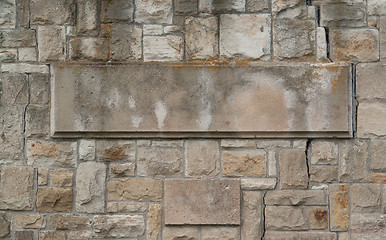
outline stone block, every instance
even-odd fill
[[[105,206],[105,191],[106,171],[106,167],[103,163],[91,162],[84,162],[79,164],[77,171],[76,178],[76,202],[75,207],[78,212],[95,213],[103,213]]]
[[[338,162],[338,146],[337,144],[333,142],[323,141],[312,141],[311,144],[312,154],[311,159],[311,163],[314,164],[337,164]]]
[[[168,24],[172,24],[173,10],[173,0],[161,0],[163,1],[153,0],[145,1],[139,0],[135,0],[136,11],[135,14],[135,22],[146,23]]]
[[[14,237],[15,235],[15,240],[34,240],[34,232],[32,231],[15,231]]]
[[[16,3],[17,21],[17,26],[19,27],[23,27],[28,28],[30,25],[30,1],[28,0],[17,0]]]
[[[34,188],[33,180],[34,172],[33,168],[27,167],[2,166],[1,172],[0,191],[0,209],[7,210],[33,210],[33,186]]]
[[[210,5],[212,13],[216,14],[219,13],[225,13],[244,12],[245,10],[245,1],[247,0],[212,0],[211,5]]]
[[[381,60],[383,60],[384,61],[386,57],[386,18],[385,16],[381,16],[380,18],[379,16],[379,26],[380,42],[380,54]]]
[[[48,168],[38,168],[37,173],[37,181],[39,186],[43,186],[48,184]]]
[[[266,172],[266,152],[262,150],[257,150],[253,150],[231,151],[222,151],[222,159],[223,175],[230,177],[238,177],[242,176],[251,177],[265,176]]]
[[[269,151],[268,154],[268,165],[267,163],[268,171],[268,176],[271,177],[276,177],[278,173],[277,172],[277,162],[276,155],[275,151]]]
[[[367,149],[369,145],[365,141],[357,140],[355,141],[342,141],[339,145],[339,180],[342,182],[363,182],[367,181],[368,177],[367,165],[368,153]],[[369,115],[366,116],[369,117]]]
[[[275,178],[259,178],[257,179],[254,178],[250,179],[241,179],[241,189],[244,190],[272,190],[276,187],[277,179]]]
[[[363,100],[368,100],[375,99],[386,100],[386,83],[381,80],[385,77],[386,66],[385,64],[365,63],[361,63],[357,65],[356,72],[356,86],[357,96],[360,103],[361,104]]]
[[[77,142],[55,142],[42,140],[37,141],[33,140],[27,140],[27,164],[37,167],[61,167],[68,168],[75,167],[76,158],[76,154]]]
[[[311,57],[315,55],[316,46],[315,42],[315,29],[316,29],[314,20],[287,19],[276,19],[273,23],[273,53],[275,58],[282,59],[294,58]]]
[[[184,142],[181,140],[152,140],[151,142],[151,146],[154,147],[172,147],[170,148],[178,147],[182,147],[184,146]]]
[[[253,140],[238,140],[234,139],[230,140],[224,139],[225,140],[221,140],[221,147],[228,148],[255,148],[256,146],[256,142]]]
[[[235,180],[165,180],[164,193],[164,199],[165,205],[164,210],[165,224],[170,225],[199,224],[211,224],[215,225],[222,224],[227,224],[240,225],[240,190],[239,181]]]
[[[27,215],[17,214],[19,215],[15,215],[14,220],[15,225],[17,228],[30,229],[41,229],[46,227],[46,217],[42,215]]]
[[[108,43],[107,39],[86,37],[87,38],[74,38],[69,41],[69,58],[72,60],[80,60],[101,61],[107,61],[109,54],[108,47]]]
[[[23,106],[6,106],[2,105],[0,108],[0,115],[2,116],[2,120],[0,122],[0,135],[4,137],[0,137],[0,163],[4,163],[17,160],[20,160],[24,158],[24,142],[22,134],[23,130]]]
[[[66,240],[68,239],[67,234],[66,232],[52,231],[40,231],[38,236],[39,240]]]
[[[75,239],[79,240],[77,239],[92,239],[93,235],[92,231],[90,230],[83,230],[81,231],[73,231],[69,232],[69,234],[70,238],[75,240]]]
[[[114,213],[142,213],[146,211],[147,209],[146,203],[142,202],[108,202],[106,208],[107,208],[107,212]]]
[[[3,48],[24,47],[32,47],[36,46],[36,39],[35,30],[29,29],[1,29],[0,32],[0,47]]]
[[[242,196],[241,217],[242,215],[241,224],[241,235],[242,239],[260,239],[263,233],[262,230],[262,201],[261,192],[243,192]]]
[[[188,59],[210,59],[218,57],[218,35],[217,18],[215,17],[204,18],[194,17],[188,17],[185,21],[185,36],[186,54]]]
[[[376,172],[372,172],[370,175],[370,182],[373,183],[386,183],[386,173],[382,172],[380,173]]]
[[[264,149],[281,148],[291,147],[290,146],[291,142],[287,140],[271,140],[265,139],[263,140],[257,140],[256,143],[257,148]]]
[[[3,87],[1,99],[2,103],[11,105],[15,104],[19,104],[26,105],[28,102],[28,85],[27,76],[24,74],[2,74],[1,78],[2,78]]]
[[[382,199],[382,186],[379,184],[353,184],[351,188],[351,200],[352,206],[351,211],[354,213],[381,213]]]
[[[277,206],[266,206],[265,209],[265,226],[266,230],[278,230],[282,231],[289,230],[308,230],[309,228],[308,218],[306,209],[299,207]]]
[[[143,25],[143,35],[149,36],[162,35],[164,30],[164,27],[162,25],[156,24],[145,24],[147,25]]]
[[[368,0],[368,10],[367,10],[369,15],[386,15],[386,2],[379,0]]]
[[[178,0],[174,1],[174,10],[176,14],[180,15],[184,15],[197,14],[198,0]]]
[[[298,18],[302,19],[306,17],[307,15],[307,7],[306,3],[302,0],[272,0],[272,12],[275,19],[291,19]]]
[[[77,2],[77,6],[76,27],[76,31],[78,35],[96,35],[97,33],[98,21],[97,23],[98,13],[98,2],[94,0],[81,0]],[[103,6],[103,10],[115,3],[116,4],[116,0],[113,4],[110,0],[110,4],[106,4],[106,0]],[[119,1],[125,4],[132,4],[132,1]],[[106,17],[106,12],[102,10],[102,18]],[[118,9],[120,10],[115,12],[115,18],[119,12],[124,10],[122,9]],[[132,19],[132,14],[125,17],[130,17],[130,15]]]
[[[328,229],[328,209],[326,208],[311,208],[310,211],[309,216],[310,214],[310,229],[315,230],[321,230]]]
[[[39,61],[42,62],[57,61],[61,61],[65,60],[66,46],[66,41],[65,28],[60,26],[39,26],[37,33],[38,34],[37,43],[38,41]]]
[[[246,7],[246,11],[249,12],[264,12],[268,11],[270,6],[269,2],[271,1],[267,0],[247,0]]]
[[[338,170],[336,166],[330,166],[326,167],[322,166],[311,166],[310,171],[310,181],[313,182],[326,183],[330,183],[337,182],[338,180]]]
[[[330,231],[345,231],[349,230],[350,218],[350,212],[349,185],[347,184],[339,184],[335,185],[329,185],[329,198],[330,220]]]
[[[202,240],[240,240],[240,231],[239,227],[226,226],[222,227],[214,227],[208,226],[202,228]]]
[[[96,156],[96,145],[95,140],[85,140],[81,139],[79,142],[79,160],[84,161],[90,161],[95,160]]]
[[[225,14],[220,16],[220,56],[227,58],[236,58],[259,59],[271,54],[271,19],[269,14],[243,14],[241,15]]]
[[[31,24],[48,25],[70,25],[74,22],[75,8],[75,0],[58,0],[54,1],[50,0],[32,0],[30,5],[31,19]]]
[[[58,188],[39,188],[37,192],[36,207],[39,212],[69,212],[72,210],[73,198],[73,193],[72,189]]]
[[[373,62],[379,60],[379,34],[378,30],[374,29],[334,29],[330,31],[329,38],[331,52],[330,56],[333,61],[343,61],[366,62]]]
[[[2,9],[2,11],[0,11],[0,27],[13,28],[15,27],[16,23],[16,1],[14,0],[4,0],[0,2],[0,9]]]
[[[205,141],[189,140],[185,142],[185,152],[186,170],[185,174],[188,176],[202,177],[213,176],[218,176],[220,169],[220,154],[219,145],[217,141]]]
[[[358,132],[358,137],[365,138],[372,138],[378,136],[382,136],[386,135],[386,124],[383,120],[386,116],[386,104],[382,103],[373,102],[371,103],[363,103],[359,104],[358,111],[357,126]]]
[[[320,190],[285,190],[283,191],[270,191],[266,193],[264,200],[266,205],[277,205],[282,206],[280,205],[307,206],[319,206],[328,204],[326,191]]]
[[[47,65],[41,64],[37,64],[19,63],[6,63],[1,65],[1,72],[6,73],[39,73],[48,74],[49,72],[49,68]]]
[[[132,21],[133,19],[133,14],[134,8],[133,3],[132,1],[122,0],[117,0],[113,1],[109,0],[102,0],[101,14],[101,18],[102,22],[109,22],[128,21]]]
[[[37,53],[35,48],[29,47],[27,48],[19,48],[18,51],[18,57],[19,61],[26,62],[33,62],[37,61]]]
[[[55,214],[50,216],[50,221],[49,225],[51,229],[60,230],[86,230],[91,228],[91,223],[92,223],[91,219],[87,216],[68,214]]]
[[[351,5],[345,4],[329,4],[327,5],[322,5],[320,8],[320,26],[325,27],[331,28],[350,27],[356,28],[363,27],[367,27],[367,23],[366,4],[355,4]]]
[[[327,50],[328,46],[327,41],[327,37],[326,28],[322,27],[317,27],[316,30],[316,56],[318,60],[323,61],[327,61],[327,55],[328,51]]]
[[[27,137],[47,137],[50,133],[50,110],[49,106],[30,105],[26,108],[25,123],[25,132]]]
[[[140,179],[128,179],[110,180],[107,185],[108,200],[115,200],[119,201],[124,200],[149,201],[160,201],[162,198],[162,180],[156,180],[148,178],[142,178]]]
[[[145,61],[178,61],[183,60],[184,50],[183,38],[179,36],[171,35],[164,36],[143,36],[143,53]]]
[[[135,167],[136,169],[135,163],[129,162],[131,163],[121,163],[123,164],[117,163],[111,163],[109,166],[109,174],[110,178],[127,177],[131,177],[135,176]]]
[[[161,239],[161,235],[162,215],[162,209],[160,204],[149,204],[148,212],[147,217],[147,221],[146,225],[147,227],[146,236],[146,240],[159,240]]]
[[[0,214],[0,238],[7,237],[10,233],[10,228],[11,222],[5,214]]]
[[[264,240],[308,240],[312,239],[325,240],[337,240],[337,237],[336,233],[326,232],[287,232],[279,231],[281,232],[271,231],[267,231],[264,236]]]
[[[351,240],[380,240],[384,239],[385,235],[386,216],[383,214],[373,214],[369,215],[363,214],[353,214],[351,217]]]
[[[307,162],[306,155],[303,149],[284,149],[279,152],[279,160],[280,182],[280,189],[306,189],[308,186],[308,177]]]
[[[9,62],[15,62],[17,58],[17,50],[15,49],[1,49],[0,52],[0,62],[4,63]]]
[[[200,228],[196,227],[184,226],[180,227],[182,226],[174,227],[168,226],[163,228],[163,239],[174,240],[184,239],[195,240],[200,240]]]
[[[50,184],[51,186],[66,187],[71,187],[73,184],[73,177],[74,173],[73,170],[65,169],[54,169],[50,171]]]
[[[130,160],[130,161],[135,159],[135,142],[133,141],[121,140],[99,140],[101,141],[97,141],[97,156],[99,160],[108,161],[123,161]]]
[[[145,224],[143,215],[98,215],[94,217],[94,236],[101,238],[135,238],[140,236],[144,233],[145,229]]]

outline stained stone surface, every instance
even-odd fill
[[[199,224],[212,224],[216,225],[227,224],[237,225],[240,224],[240,192],[239,181],[235,180],[165,180],[164,191],[164,197],[165,205],[164,209],[165,219],[165,224],[170,225]]]
[[[211,65],[156,63],[117,65],[90,65],[57,63],[53,65],[54,80],[53,84],[52,129],[55,136],[72,136],[88,132],[96,135],[101,134],[105,136],[109,134],[147,137],[152,136],[190,136],[210,131],[213,136],[229,136],[235,133],[247,137],[262,135],[288,136],[301,134],[305,132],[314,136],[333,134],[333,136],[348,136],[351,127],[349,113],[350,109],[349,92],[349,68],[345,65],[323,64],[312,65],[299,63],[275,65],[265,64],[249,66]]]

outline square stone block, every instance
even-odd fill
[[[223,225],[240,225],[240,186],[238,180],[166,180],[164,188],[165,210],[164,210],[166,225],[202,224]]]

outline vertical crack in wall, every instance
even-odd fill
[[[311,158],[310,154],[311,148],[310,150],[311,144],[311,139],[307,139],[305,153],[306,160],[307,174],[308,178],[307,187],[309,186],[310,172],[310,158]]]
[[[265,201],[265,196],[267,192],[267,191],[263,193],[262,198],[261,218],[262,219],[261,222],[261,228],[262,230],[261,239],[265,239],[264,238],[266,230],[265,223],[265,206],[266,208]]]
[[[26,142],[25,131],[26,133],[26,116],[27,108],[29,107],[30,103],[30,75],[28,74],[26,74],[27,86],[27,104],[24,106],[22,118],[23,118],[23,120],[22,133],[24,136]]]
[[[356,65],[355,63],[351,63],[350,69],[351,81],[351,86],[352,102],[352,107],[351,111],[352,115],[352,127],[353,137],[357,137],[357,122],[358,104],[359,106],[356,94]]]
[[[329,30],[331,30],[327,27],[325,27],[326,42],[327,46],[326,45],[327,54],[327,58],[330,62],[334,62],[333,61],[331,58],[330,47],[329,34]]]

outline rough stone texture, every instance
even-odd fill
[[[230,58],[236,58],[259,59],[271,53],[271,36],[270,38],[271,30],[271,21],[269,15],[265,14],[250,14],[234,15],[226,14],[220,16],[220,53],[221,57]]]
[[[385,215],[379,214],[367,215],[353,214],[351,217],[351,240],[380,240],[384,239],[385,235],[385,231],[386,219]]]
[[[351,211],[354,213],[381,213],[382,197],[381,192],[383,187],[379,184],[353,184],[351,188],[351,196],[352,194],[351,200],[352,206]]]
[[[196,227],[173,227],[167,226],[169,227],[165,227],[163,231],[163,239],[174,240],[184,239],[193,240],[199,240],[200,238],[200,229]]]
[[[36,50],[37,49],[28,47],[29,48],[19,48],[18,52],[19,54],[18,59],[20,60],[18,61],[28,62],[32,62],[37,61],[37,55]]]
[[[336,233],[326,232],[283,232],[267,231],[264,236],[264,240],[308,240],[312,239],[325,240],[335,240],[338,238],[337,237]]]
[[[258,179],[241,179],[241,189],[244,190],[272,190],[276,187],[277,179],[275,178],[262,178]]]
[[[75,207],[77,211],[81,212],[92,213],[103,213],[105,204],[105,197],[104,193],[105,191],[106,167],[103,163],[91,162],[85,162],[79,164],[77,171],[76,178],[76,188],[77,192],[76,197],[76,203]]]
[[[79,160],[84,161],[91,161],[95,159],[96,155],[96,145],[95,140],[85,140],[81,139],[79,142]]]
[[[131,237],[133,238],[141,236],[144,232],[145,228],[144,218],[140,215],[98,215],[94,217],[94,233],[96,237],[109,238],[126,238]]]
[[[258,176],[264,176],[266,173],[266,155],[265,151],[261,150],[245,150],[243,151],[222,151],[222,159],[223,175],[232,177],[245,176],[255,177]]]
[[[0,209],[9,210],[32,210],[33,206],[33,185],[34,187],[33,178],[34,172],[33,168],[27,167],[6,166],[2,166],[1,172],[0,191]]]
[[[197,12],[198,0],[175,0],[174,3],[174,9],[175,13],[179,14],[184,15],[196,14]]]
[[[101,18],[102,22],[107,22],[128,21],[132,21],[133,19],[133,10],[134,10],[132,1],[120,0],[110,1],[112,0],[102,0],[101,14]]]
[[[32,0],[30,5],[31,19],[31,24],[37,24],[44,25],[42,24],[61,25],[69,25],[73,23],[73,19],[75,10],[75,5],[74,0],[58,0],[54,1],[50,0]]]
[[[44,62],[63,60],[65,59],[66,46],[65,39],[65,31],[64,27],[52,26],[40,26],[37,31],[38,37],[37,41],[38,45],[39,57],[39,61]]]
[[[171,0],[148,0],[150,1],[135,0],[136,11],[135,14],[135,21],[137,22],[144,23],[142,22],[148,23],[169,24],[173,23],[172,22],[173,11],[172,13],[173,7],[172,8],[173,1]]]
[[[117,205],[117,211],[123,213],[130,213],[141,212],[145,212],[147,208],[145,203],[132,203],[118,202]]]
[[[0,62],[15,62],[17,58],[17,50],[6,50],[2,49],[1,51],[0,49]]]
[[[237,12],[241,12],[245,10],[245,1],[247,0],[212,0],[211,5],[210,4],[212,13],[216,14],[217,13]]]
[[[326,208],[312,208],[310,211],[310,229],[315,230],[319,230],[328,229],[328,209]]]
[[[299,190],[285,190],[283,191],[270,191],[266,193],[264,200],[266,205],[293,205],[297,206],[306,205],[312,206],[321,205],[328,205],[327,198],[327,193],[322,190],[309,190],[305,191]]]
[[[77,9],[76,26],[76,30],[77,34],[94,35],[97,33],[97,29],[98,25],[97,18],[98,11],[97,6],[98,8],[98,2],[94,0],[79,0],[81,1],[77,1]],[[102,10],[102,15],[106,16],[106,14],[105,10],[108,5],[110,7],[112,3],[109,5],[106,4],[102,6],[106,8]],[[131,1],[120,1],[127,4],[131,4]],[[114,16],[117,16],[117,12],[115,12]],[[119,10],[121,10],[122,11],[121,7]],[[133,15],[129,15],[127,16],[131,16]]]
[[[125,177],[131,177],[135,176],[135,169],[136,167],[134,163],[126,163],[120,164],[116,163],[112,163],[109,167],[109,174],[110,178]]]
[[[143,26],[143,35],[149,36],[153,35],[162,35],[164,31],[164,27],[162,25],[154,24],[148,24]]]
[[[373,183],[386,183],[386,173],[382,173],[372,172],[370,175],[370,182]]]
[[[0,27],[8,27],[13,28],[15,27],[16,19],[16,10],[15,6],[16,6],[15,0],[4,0],[0,2],[0,9],[2,9],[2,11],[0,11]]]
[[[379,18],[379,24],[380,42],[380,54],[381,60],[383,60],[384,61],[386,57],[386,17],[384,16],[383,16]]]
[[[40,231],[39,234],[39,240],[66,240],[68,239],[67,235],[68,234],[64,232],[52,231]]]
[[[386,3],[384,1],[374,0],[368,0],[368,14],[371,15],[386,15]]]
[[[220,157],[219,145],[217,141],[203,141],[189,140],[185,142],[185,150],[186,172],[187,176],[203,177],[208,176],[215,176],[219,174],[220,169],[219,165]]]
[[[58,188],[39,188],[37,192],[36,207],[39,212],[68,212],[72,210],[73,198],[73,193],[72,189]]]
[[[29,105],[26,110],[26,116],[25,114],[26,124],[25,128],[26,136],[29,137],[46,137],[49,135],[50,131],[50,111],[49,106],[48,106]]]
[[[70,214],[56,214],[50,216],[50,224],[49,224],[51,229],[60,230],[83,230],[91,228],[91,220],[89,217],[85,216],[81,216]]]
[[[320,26],[332,28],[343,27],[367,27],[366,16],[367,18],[366,9],[366,3],[362,4],[351,5],[341,4],[336,4],[322,5],[320,8]]]
[[[14,237],[15,235],[15,240],[34,240],[34,232],[32,231],[15,231]]]
[[[6,64],[2,64],[1,67],[1,72],[18,73],[42,73],[46,74],[49,73],[49,69],[47,65],[39,64],[41,65],[36,64],[20,63],[14,64],[16,63],[10,63]]]
[[[350,215],[349,210],[350,206],[349,191],[349,186],[346,184],[342,184],[338,185],[330,185],[329,188],[330,193],[329,194],[329,198],[330,220],[330,227],[331,231],[346,231],[349,229],[350,219]]]
[[[143,36],[143,53],[145,61],[177,61],[182,60],[184,52],[183,43],[183,38],[179,36],[171,35],[164,36]]]
[[[28,85],[27,76],[24,74],[2,74],[1,78],[3,83],[3,93],[1,97],[2,103],[11,105],[16,104],[23,104],[23,105],[28,103]]]
[[[256,142],[252,140],[239,140],[231,139],[233,140],[223,139],[225,140],[221,140],[221,147],[230,148],[255,148],[256,146]]]
[[[305,153],[303,149],[284,149],[279,152],[279,156],[280,182],[280,189],[306,189],[308,186],[307,160]]]
[[[272,0],[272,10],[273,16],[277,19],[288,19],[299,18],[303,18],[307,16],[307,6],[304,1],[300,0]]]
[[[15,215],[14,222],[14,223],[17,228],[32,229],[38,229],[45,228],[46,226],[46,217],[42,215],[25,215],[17,214],[19,215]]]
[[[146,227],[147,226],[146,236],[146,240],[157,240],[161,239],[161,235],[162,215],[162,209],[160,204],[149,204]]]
[[[29,77],[30,97],[30,104],[48,104],[50,99],[50,78],[48,74],[30,74]]]
[[[333,142],[321,141],[313,141],[311,144],[312,151],[311,162],[313,164],[337,164],[338,162],[338,145]]]
[[[86,38],[74,38],[70,40],[69,45],[69,56],[71,60],[81,60],[102,61],[106,61],[109,55],[108,46],[108,41],[100,38],[93,38],[90,37]]]
[[[10,233],[10,222],[4,214],[0,214],[0,238],[8,236]]]
[[[43,186],[48,184],[48,169],[46,168],[38,168],[37,173],[37,182],[39,186]]]
[[[266,230],[308,230],[308,217],[305,209],[298,207],[270,206],[266,206],[265,209],[265,226]]]
[[[386,83],[381,80],[385,77],[386,65],[384,64],[365,63],[357,64],[356,73],[356,82],[357,96],[360,102],[364,100],[379,99],[386,99],[386,93],[385,95],[386,87]]]
[[[379,35],[378,30],[374,29],[332,29],[329,34],[330,40],[329,39],[331,52],[330,57],[333,61],[351,61],[370,62],[379,61],[379,42],[378,44]]]
[[[66,187],[71,187],[73,183],[73,177],[74,173],[72,170],[66,169],[55,169],[50,171],[50,184],[51,186]]]
[[[278,19],[273,22],[273,53],[275,58],[283,59],[294,58],[298,58],[310,56],[315,56],[315,20],[302,20],[282,19]]]
[[[190,17],[185,20],[185,33],[186,54],[188,59],[209,59],[213,58],[218,57],[218,36],[217,19],[216,17],[202,18]]]
[[[330,166],[326,167],[322,166],[311,166],[310,171],[310,180],[311,182],[330,183],[337,182],[338,178],[338,170],[336,166]]]
[[[21,106],[15,107],[17,106],[8,106],[0,105],[0,112],[2,117],[0,123],[0,135],[2,136],[0,139],[0,163],[5,163],[11,160],[16,161],[24,158],[24,146],[22,136],[23,127],[22,123],[23,115],[23,107]]]
[[[12,29],[14,30],[6,29],[0,29],[0,47],[2,48],[7,47],[5,48],[20,47],[32,47],[36,46],[36,38],[35,31],[31,29]]]
[[[382,136],[386,135],[386,125],[384,121],[382,121],[386,116],[386,105],[383,103],[361,103],[358,108],[358,120],[357,118],[358,126],[358,137],[366,137]]]
[[[327,35],[326,30],[324,27],[317,27],[316,30],[316,56],[318,60],[323,61],[327,61],[328,53]]]
[[[202,240],[240,240],[240,229],[237,227],[229,227],[231,226],[225,227],[213,227],[207,226],[209,227],[203,227],[202,230]]]
[[[108,161],[115,161],[134,160],[135,156],[135,145],[134,141],[118,140],[106,140],[108,141],[102,140],[104,141],[97,141],[97,156],[99,160]]]
[[[261,238],[262,234],[262,228],[261,224],[262,220],[261,218],[262,214],[262,198],[260,192],[242,192],[242,202],[241,211],[242,217],[241,222],[242,226],[241,229],[241,233],[242,239],[257,239]]]
[[[249,12],[257,12],[268,11],[269,9],[269,0],[247,0],[247,6],[246,10]]]
[[[352,141],[344,141],[339,144],[339,178],[341,182],[364,182],[368,179],[367,166],[368,153],[367,150],[368,146],[365,141],[357,140]]]
[[[162,198],[162,181],[148,178],[143,178],[141,179],[130,179],[114,180],[110,180],[107,185],[108,196],[108,200],[127,200],[150,201],[160,201]]]
[[[40,167],[74,167],[76,159],[76,142],[58,142],[42,141],[29,140],[27,143],[27,164]]]
[[[165,205],[164,210],[165,224],[170,225],[199,224],[236,224],[236,225],[240,224],[240,192],[239,181],[235,180],[165,180],[164,193],[164,199]]]

